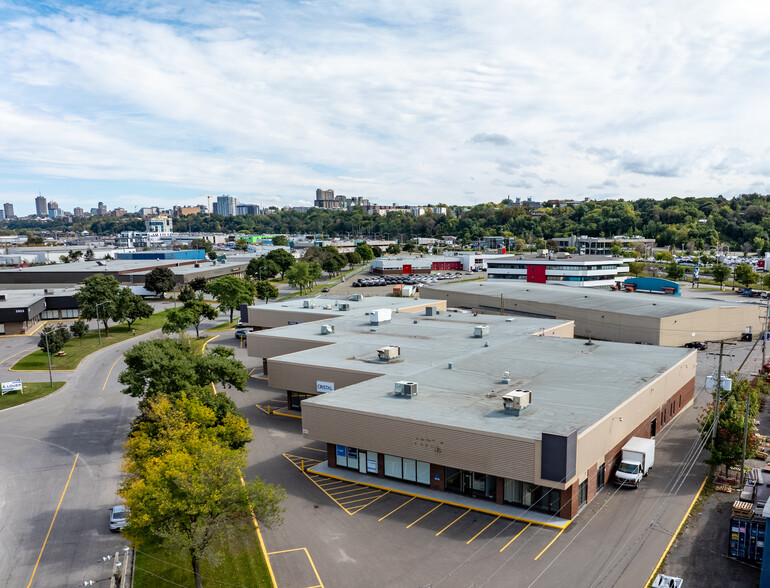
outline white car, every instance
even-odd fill
[[[127,518],[129,514],[129,510],[123,505],[117,505],[110,508],[109,527],[112,532],[117,532],[124,528],[128,523]]]

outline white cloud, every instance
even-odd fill
[[[58,11],[34,12],[28,6],[0,5],[0,77],[1,170],[13,169],[15,178],[53,183],[66,198],[70,185],[87,178],[111,181],[103,200],[134,192],[136,182],[164,184],[174,191],[238,193],[245,200],[308,200],[319,186],[384,202],[482,202],[507,197],[506,187],[519,187],[535,198],[587,196],[601,188],[620,197],[733,194],[770,183],[764,98],[769,86],[766,27],[770,9],[762,3],[740,1],[727,6],[712,0],[692,6],[658,0],[642,4],[509,2],[473,3],[454,1],[409,3],[381,1],[350,3],[137,2],[129,15],[123,2],[101,3],[99,10],[61,3]]]

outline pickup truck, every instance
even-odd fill
[[[621,462],[618,467],[615,476],[615,484],[625,486],[636,488],[643,477],[647,475],[654,462],[654,453],[655,443],[654,439],[648,439],[637,437],[632,437],[622,449]]]

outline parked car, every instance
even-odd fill
[[[699,350],[706,350],[708,347],[708,342],[694,341],[693,342],[689,342],[684,345],[684,347],[689,348],[693,348]]]
[[[248,330],[244,329],[236,331],[235,332],[235,337],[240,340],[246,340],[247,336]]]
[[[117,532],[124,528],[128,523],[127,518],[129,514],[129,510],[123,505],[116,505],[109,509],[110,514],[109,519],[109,527],[112,532]]]
[[[324,287],[321,291],[325,293],[330,292],[330,288],[328,287]]]

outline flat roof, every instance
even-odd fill
[[[258,311],[281,312],[305,312],[315,314],[328,314],[332,316],[344,315],[348,313],[363,317],[363,313],[379,309],[390,309],[395,312],[412,308],[428,306],[445,303],[440,300],[416,299],[408,297],[368,296],[361,294],[362,300],[352,300],[359,294],[353,294],[348,296],[338,295],[325,295],[306,298],[291,298],[278,302],[274,302],[266,305],[262,304],[249,306],[249,308]],[[348,304],[350,308],[347,312],[340,309],[340,304]],[[305,307],[306,302],[313,306]]]
[[[560,257],[556,254],[548,257],[536,256],[530,256],[509,254],[495,256],[495,261],[510,263],[514,261],[530,262],[535,262],[550,265],[566,264],[579,265],[601,262],[607,264],[612,263],[621,266],[627,263],[627,259],[620,257],[615,257],[604,255],[572,255],[568,257]]]
[[[647,317],[660,318],[718,308],[734,308],[740,305],[711,300],[687,298],[661,294],[602,290],[598,289],[531,283],[519,283],[515,280],[489,279],[484,281],[462,282],[435,284],[421,286],[421,290],[426,296],[439,297],[441,293],[455,292],[461,294],[473,294],[493,297],[499,300],[501,295],[506,299],[566,306],[576,309],[603,311]]]
[[[257,336],[293,338],[323,342],[326,346],[272,358],[276,361],[355,371],[381,373],[381,377],[308,399],[303,402],[344,410],[518,437],[539,440],[543,432],[565,435],[575,430],[584,431],[675,365],[696,352],[686,349],[604,342],[588,343],[582,340],[537,335],[572,321],[450,313],[442,311],[436,316],[394,314],[390,322],[372,325],[368,316],[355,315],[334,319],[335,333],[321,336],[319,323],[309,323],[259,332]],[[517,417],[504,412],[501,396],[515,388],[532,391],[532,404]],[[416,397],[410,399],[393,396],[394,384],[402,380],[417,382],[419,390]],[[378,360],[377,348],[397,344],[401,349],[400,357],[390,361]],[[489,335],[480,338],[474,337],[475,325],[489,325]],[[510,372],[510,384],[502,384],[503,372]]]
[[[35,289],[17,289],[9,290],[5,289],[0,290],[0,294],[5,295],[5,300],[0,300],[0,308],[28,308],[38,301],[47,297],[60,296],[73,296],[78,292],[78,288],[65,288],[45,289],[41,288]]]
[[[38,273],[61,274],[87,272],[94,273],[135,273],[141,275],[148,273],[147,266],[160,267],[167,267],[177,275],[199,272],[206,269],[221,268],[231,268],[244,264],[228,261],[216,264],[206,260],[184,259],[167,259],[134,259],[98,260],[36,266],[0,270],[3,273]],[[200,267],[195,268],[195,263],[199,263]],[[177,267],[176,263],[184,263]]]

